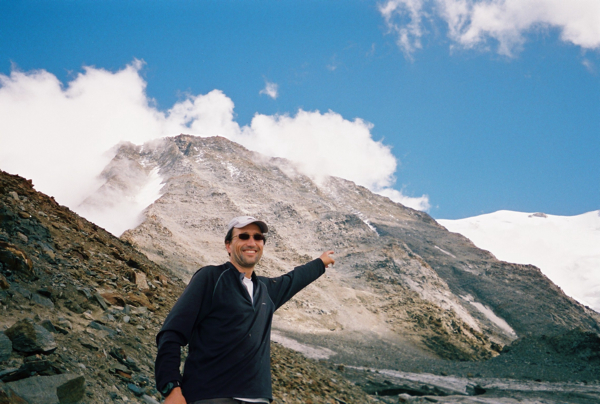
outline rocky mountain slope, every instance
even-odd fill
[[[184,283],[166,269],[154,263],[128,243],[121,240],[56,203],[53,199],[34,190],[31,181],[0,171],[0,404],[113,403],[157,403],[159,396],[154,387],[155,336],[171,306],[182,291]],[[274,343],[272,361],[275,399],[277,403],[367,403],[377,401],[333,371],[282,346]]]
[[[226,223],[234,216],[249,214],[262,218],[270,225],[269,239],[258,272],[268,275],[281,274],[329,249],[336,250],[336,266],[275,314],[275,337],[315,356],[355,365],[419,371],[423,360],[482,360],[497,356],[502,347],[521,336],[539,336],[564,332],[578,327],[585,331],[600,332],[598,314],[569,298],[534,266],[508,264],[477,248],[465,237],[449,232],[424,213],[412,210],[340,178],[325,177],[315,180],[305,176],[286,160],[267,158],[220,137],[203,138],[181,135],[138,146],[124,144],[104,173],[106,184],[84,202],[89,206],[101,206],[106,199],[131,198],[152,174],[158,172],[163,181],[162,196],[145,211],[145,219],[140,226],[123,234],[121,238],[138,248],[160,265],[170,269],[186,280],[199,266],[227,261],[223,240]]]

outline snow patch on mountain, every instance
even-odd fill
[[[505,320],[499,317],[488,307],[474,300],[471,295],[461,296],[461,297],[472,305],[483,314],[491,321],[510,335],[514,336],[516,338],[517,334],[516,333]]]
[[[508,211],[499,211],[494,213],[457,220],[438,220],[438,222],[449,230],[463,235],[468,238],[478,247],[489,251],[499,259],[509,262],[536,266],[568,295],[600,313],[600,236],[600,211],[594,211],[575,216],[558,216],[539,213],[528,213]]]

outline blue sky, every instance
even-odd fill
[[[541,211],[557,215],[573,215],[600,209],[600,30],[600,7],[594,1],[578,0],[568,4],[573,16],[546,0],[536,2],[538,11],[513,6],[512,14],[503,17],[477,8],[478,1],[462,0],[325,1],[16,1],[0,1],[0,73],[6,77],[17,71],[27,74],[42,70],[58,78],[65,89],[89,66],[115,73],[140,60],[144,64],[135,71],[143,80],[152,108],[164,112],[186,99],[219,90],[235,105],[233,118],[240,127],[251,126],[255,115],[295,117],[299,110],[323,114],[330,111],[350,122],[367,121],[372,139],[390,147],[397,164],[391,186],[407,197],[427,198],[430,213],[434,218],[456,219],[504,209],[528,212]],[[349,155],[347,160],[364,160],[367,171],[381,159]],[[322,162],[339,152],[333,144],[319,155]],[[12,137],[24,136],[17,122],[8,131]],[[276,97],[266,94],[266,83],[276,85]],[[0,152],[0,168],[17,170],[3,161]],[[507,0],[492,0],[493,5],[506,6]]]

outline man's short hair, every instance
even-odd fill
[[[225,237],[225,244],[230,244],[232,240],[233,227],[230,229],[229,229]]]

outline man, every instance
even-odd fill
[[[165,404],[206,404],[269,403],[272,399],[270,364],[270,335],[273,312],[298,292],[323,274],[328,265],[333,264],[332,251],[326,251],[319,258],[299,267],[284,275],[276,278],[268,278],[255,275],[254,268],[262,256],[268,225],[250,216],[235,217],[229,224],[224,243],[231,261],[219,266],[206,266],[197,271],[167,317],[163,326],[157,337],[158,352],[155,367],[156,384],[159,391],[166,397]],[[180,372],[180,347],[190,344],[182,378]]]

